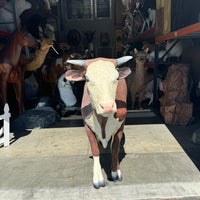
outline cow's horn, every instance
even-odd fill
[[[125,63],[133,58],[132,56],[123,56],[123,57],[116,59],[115,59],[117,63],[118,66],[124,64]]]
[[[68,60],[64,63],[68,63],[80,66],[84,67],[85,65],[85,60]]]

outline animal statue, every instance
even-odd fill
[[[181,41],[178,41],[180,42],[176,42],[178,43],[169,51],[168,56],[169,57],[173,57],[180,58],[183,52],[183,45]],[[166,44],[165,50],[168,51],[171,47],[173,45],[174,41],[167,41]]]
[[[150,106],[152,104],[153,100],[153,96],[154,84],[154,80],[152,80],[146,84],[144,93],[143,100],[147,100],[147,99],[149,100],[148,105]],[[161,79],[159,78],[157,78],[157,82],[156,89],[158,89],[161,82]]]
[[[38,84],[33,73],[31,73],[33,74],[29,77],[28,78],[25,72],[32,72],[36,70],[41,67],[44,62],[45,59],[50,47],[53,47],[53,41],[47,38],[41,38],[41,39],[37,41],[41,44],[40,49],[37,50],[36,49],[34,58],[32,60],[24,55],[25,54],[21,53],[18,63],[18,64],[21,68],[22,72],[22,76],[23,86],[25,85],[25,87],[23,87],[23,96],[25,99],[29,99],[30,97],[34,98],[33,97],[37,96],[38,90]],[[30,73],[26,73],[29,75],[30,75]]]
[[[73,92],[72,85],[71,87],[70,81],[66,80],[65,78],[65,74],[62,74],[58,80],[58,88],[60,95],[61,100],[62,100],[67,107],[70,107],[75,105],[77,101],[77,100]]]
[[[150,28],[153,28],[155,26],[156,14],[156,10],[154,9],[149,8],[148,11],[149,16],[148,19],[150,26]]]
[[[0,53],[0,90],[3,104],[4,106],[7,101],[7,87],[8,83],[12,83],[16,94],[16,98],[19,106],[19,114],[20,112],[21,114],[23,105],[22,100],[22,82],[23,78],[22,69],[20,65],[18,65],[19,58],[21,53],[22,47],[32,47],[38,49],[39,49],[40,46],[36,39],[29,33],[24,30],[20,28],[22,26],[18,26],[18,30],[12,35],[8,43],[3,49]]]
[[[166,51],[164,50],[159,50],[158,53],[158,59],[160,59],[164,56],[163,60],[165,63],[168,57],[168,55],[165,55]],[[147,54],[147,58],[149,62],[154,62],[155,58],[155,50],[151,51],[151,52]]]
[[[71,69],[78,69],[78,71],[81,67],[67,63],[65,62],[69,59],[80,58],[79,55],[74,53],[74,54],[69,55],[69,54],[64,55],[63,57],[57,58],[48,59],[47,63],[45,63],[42,67],[38,69],[37,76],[37,80],[39,84],[40,90],[41,95],[53,95],[56,88],[57,83],[58,79],[66,70]],[[49,88],[49,84],[50,86],[50,91],[48,91],[42,86],[45,86],[47,84]]]
[[[129,10],[129,6],[130,6],[132,0],[121,0],[122,3],[126,10]]]
[[[55,30],[54,26],[50,24],[46,23],[48,24],[45,24],[44,33],[46,37],[52,39],[50,40],[56,41]]]
[[[51,39],[45,38],[41,38],[41,39],[37,41],[40,43],[40,49],[39,49],[35,51],[35,55],[33,59],[31,60],[28,58],[23,54],[20,55],[19,64],[23,69],[25,71],[34,71],[41,67],[45,60],[46,56],[49,51],[50,48],[53,47],[53,41]]]
[[[131,75],[128,76],[127,79],[128,92],[130,92],[131,96],[132,105],[132,109],[134,108],[135,104],[136,95],[138,95],[139,107],[140,110],[142,110],[141,103],[143,98],[145,86],[145,73],[147,73],[144,68],[144,64],[146,60],[146,56],[148,51],[148,49],[147,49],[143,51],[139,51],[136,49],[134,49],[134,51],[136,59],[136,68],[135,72],[132,72]]]
[[[122,28],[123,32],[126,32],[127,38],[131,38],[133,35],[133,17],[130,11],[126,11],[124,14],[125,18],[124,16],[124,20],[123,24],[124,22],[124,27]],[[135,32],[135,29],[134,30]]]
[[[127,93],[126,82],[124,78],[131,72],[128,67],[120,68],[116,67],[132,59],[132,56],[126,56],[116,59],[112,59],[100,58],[85,60],[68,60],[68,63],[79,65],[85,68],[81,70],[70,70],[65,73],[65,79],[72,81],[79,81],[84,80],[86,81],[84,91],[81,108],[82,116],[84,120],[85,126],[86,131],[89,139],[93,156],[94,163],[93,168],[93,184],[95,188],[103,187],[105,184],[103,176],[101,171],[100,158],[99,159],[100,153],[98,141],[100,141],[104,148],[107,148],[108,142],[112,137],[112,153],[111,176],[114,181],[122,181],[122,176],[119,167],[118,155],[119,151],[120,143],[123,133],[124,124],[127,111],[126,106]]]
[[[148,52],[151,52],[155,50],[155,43],[151,43],[147,41],[143,41],[142,46],[142,50],[144,50],[148,48]]]

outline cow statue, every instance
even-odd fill
[[[123,134],[123,130],[127,111],[126,107],[127,93],[127,89],[126,82],[124,78],[130,74],[131,72],[128,67],[118,68],[116,67],[132,59],[132,56],[126,56],[116,59],[99,58],[86,60],[69,60],[66,62],[85,67],[81,70],[68,70],[65,74],[65,79],[72,81],[79,81],[84,80],[86,81],[82,100],[81,111],[83,119],[84,119],[85,127],[90,143],[94,161],[93,170],[93,184],[96,189],[105,186],[105,183],[102,175],[100,161],[99,157],[100,153],[98,142],[102,144],[103,148],[106,148],[110,139],[112,138],[112,157],[111,176],[114,181],[122,181],[122,176],[119,167],[118,155],[120,146],[120,142]]]

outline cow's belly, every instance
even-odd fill
[[[102,138],[102,130],[100,125],[95,115],[93,113],[90,118],[85,120],[86,123],[90,128],[96,135],[98,140],[100,140],[104,148],[106,148],[109,140],[117,131],[121,126],[123,122],[124,121],[117,121],[119,120],[115,118],[114,119],[113,114],[109,117],[108,118],[105,128],[105,138]]]

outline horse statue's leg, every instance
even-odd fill
[[[19,113],[22,113],[23,111],[23,105],[22,90],[22,82],[23,81],[19,80],[15,83],[13,83],[14,91],[15,89],[16,99],[17,100],[19,107]]]
[[[8,64],[0,64],[0,91],[2,99],[3,105],[4,106],[7,102],[7,86],[10,73],[10,72],[12,68],[12,66]]]
[[[2,77],[2,76],[1,74],[0,81],[0,91],[2,99],[3,106],[6,104],[7,100],[7,81],[5,81]]]
[[[16,99],[18,103],[19,109],[19,113],[22,113],[24,110],[23,105],[23,101],[22,92],[23,82],[22,73],[20,67],[18,67],[18,69],[19,77],[17,81],[13,83],[14,91],[15,89]]]

